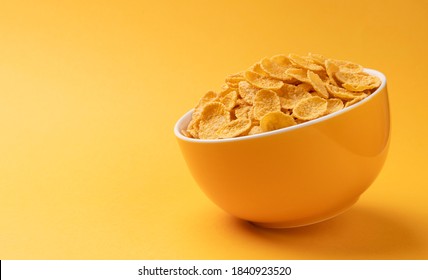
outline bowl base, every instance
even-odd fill
[[[262,222],[255,222],[249,221],[250,223],[255,225],[259,227],[268,228],[279,228],[277,229],[286,228],[292,228],[306,226],[314,224],[328,220],[333,218],[347,211],[358,201],[359,197],[347,203],[342,207],[336,209],[316,218],[312,218],[290,221],[266,223]]]

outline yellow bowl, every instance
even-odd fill
[[[333,217],[343,212],[353,205],[376,178],[382,168],[388,152],[390,133],[390,118],[386,79],[382,73],[366,68],[367,72],[380,78],[382,83],[379,89],[364,100],[340,111],[302,124],[261,134],[221,140],[204,140],[187,138],[180,131],[186,128],[191,118],[192,111],[185,114],[175,125],[175,134],[186,162],[195,180],[208,197],[222,209],[234,216],[265,227],[297,227],[322,221]]]

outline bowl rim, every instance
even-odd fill
[[[176,137],[182,140],[189,142],[201,143],[210,144],[243,141],[275,135],[284,133],[316,124],[346,113],[358,107],[363,105],[368,102],[372,99],[386,87],[386,79],[385,75],[381,72],[377,70],[366,68],[364,68],[364,72],[373,75],[381,79],[381,84],[378,89],[369,96],[365,98],[359,102],[348,107],[333,113],[299,124],[267,132],[259,133],[260,134],[249,135],[231,138],[217,139],[202,139],[190,138],[182,134],[181,129],[183,123],[187,121],[189,122],[194,109],[192,109],[183,115],[176,123],[174,127],[174,133]]]

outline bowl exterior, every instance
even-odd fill
[[[193,177],[204,192],[213,202],[233,216],[269,227],[294,227],[313,223],[333,217],[353,205],[375,179],[384,164],[388,150],[390,135],[390,118],[387,89],[385,85],[376,95],[343,113],[319,122],[274,134],[235,141],[215,142],[204,142],[190,141],[177,137],[179,145]],[[190,120],[190,112],[184,124]]]

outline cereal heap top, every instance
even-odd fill
[[[200,100],[196,106],[187,129],[181,132],[187,137],[203,139],[216,139],[229,138],[256,134],[295,125],[327,115],[352,105],[362,100],[371,94],[380,86],[381,82],[379,78],[365,73],[361,65],[346,61],[326,58],[322,55],[309,53],[306,57],[294,54],[284,55],[277,55],[270,58],[265,58],[255,64],[245,71],[227,76],[220,92],[209,91]]]

